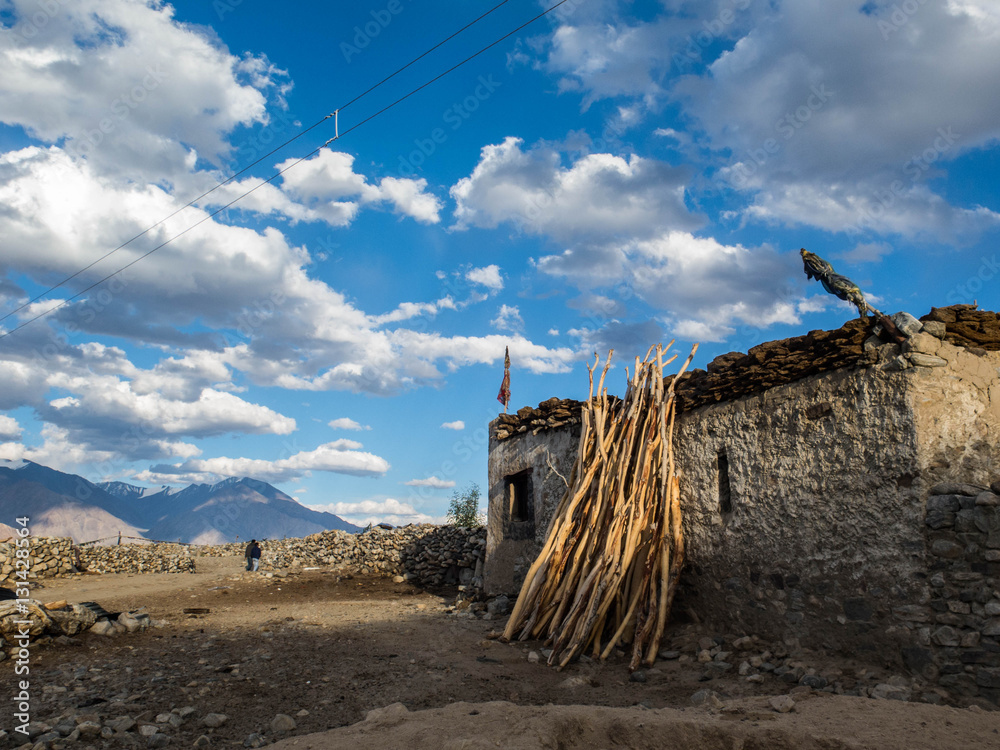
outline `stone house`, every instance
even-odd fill
[[[920,322],[907,315],[909,339],[902,346],[881,343],[867,321],[855,320],[834,331],[821,331],[723,356],[677,381],[678,407],[674,438],[688,556],[682,590],[674,605],[674,615],[691,617],[733,635],[755,634],[769,640],[793,639],[803,646],[847,653],[871,652],[962,695],[983,697],[1000,704],[1000,501],[1000,482],[1000,316],[967,306],[935,309]],[[547,525],[570,476],[580,437],[579,402],[554,399],[490,423],[488,530],[484,582],[488,593],[516,593],[545,536]]]

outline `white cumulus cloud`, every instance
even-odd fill
[[[451,480],[446,480],[433,476],[423,479],[413,479],[402,483],[407,486],[428,487],[438,489],[445,489],[454,487],[456,483]]]
[[[328,423],[328,426],[334,429],[341,430],[372,430],[371,426],[363,425],[351,418],[343,417],[332,420]]]
[[[367,500],[356,502],[341,502],[319,506],[315,505],[309,506],[313,509],[333,513],[356,525],[363,526],[385,522],[398,526],[427,523],[440,524],[447,520],[443,517],[434,517],[415,509],[412,505],[392,498],[379,500]]]

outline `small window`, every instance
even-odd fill
[[[727,454],[723,451],[718,454],[718,477],[719,509],[725,520],[732,512],[733,508],[732,504],[731,489],[729,474],[729,463]]]
[[[510,521],[515,523],[526,522],[534,522],[533,491],[531,476],[531,469],[505,477],[505,489],[507,500],[507,505]]]

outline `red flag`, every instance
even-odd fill
[[[509,349],[505,346],[505,354],[504,373],[503,378],[497,398],[498,401],[503,404],[506,410],[510,400],[510,366]]]

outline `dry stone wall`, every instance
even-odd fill
[[[925,524],[930,590],[928,599],[919,605],[899,607],[893,613],[913,632],[915,642],[903,650],[908,669],[963,697],[984,697],[1000,706],[1000,494],[1000,481],[995,481],[989,489],[977,485],[944,483],[934,487],[928,499]]]
[[[196,571],[193,557],[197,548],[185,545],[165,543],[153,544],[127,544],[108,546],[93,545],[81,547],[79,551],[80,561],[85,571],[95,573],[175,573]]]
[[[329,566],[366,574],[401,575],[421,585],[472,584],[482,575],[482,561],[485,554],[486,530],[424,524],[391,529],[374,528],[358,535],[335,530],[323,532],[299,539],[262,540],[261,570],[269,570],[302,566]],[[241,543],[202,548],[202,554],[216,556],[244,555],[245,545]]]
[[[71,574],[77,571],[78,562],[74,553],[72,540],[68,538],[29,537],[27,576],[29,580]],[[17,557],[16,539],[8,542],[0,542],[0,585],[10,587],[16,584],[15,572],[19,569],[16,565]]]
[[[395,529],[375,528],[358,535],[340,531],[328,531],[301,538],[263,541],[261,568],[266,571],[290,567],[329,566],[363,574],[400,575],[421,585],[480,585],[486,542],[486,530],[451,526],[414,525]],[[31,579],[71,574],[82,571],[94,573],[170,573],[195,572],[198,556],[243,556],[245,547],[243,543],[201,547],[163,543],[74,547],[71,539],[31,538]],[[0,543],[0,564],[4,573],[3,585],[12,585],[15,559],[13,544]]]

